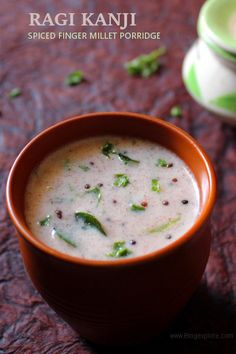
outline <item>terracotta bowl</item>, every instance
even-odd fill
[[[7,205],[10,216],[18,232],[20,248],[26,268],[35,286],[47,303],[73,328],[82,336],[94,342],[107,345],[127,343],[135,343],[147,340],[163,331],[183,307],[198,285],[202,276],[208,259],[211,239],[210,218],[215,199],[216,185],[214,170],[205,152],[189,135],[180,129],[162,120],[134,113],[97,113],[74,117],[61,122],[47,129],[33,139],[18,156],[10,172],[7,184]],[[162,145],[178,154],[187,164],[194,174],[200,190],[201,208],[200,214],[192,228],[179,239],[164,248],[149,254],[135,258],[106,261],[88,260],[67,255],[53,249],[39,241],[31,232],[27,226],[24,213],[24,195],[29,176],[34,167],[48,154],[55,149],[74,140],[103,134],[127,135],[149,139]]]

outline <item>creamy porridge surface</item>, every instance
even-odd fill
[[[197,184],[193,175],[183,161],[172,152],[150,141],[127,137],[106,136],[86,139],[75,142],[65,146],[47,156],[33,172],[30,177],[26,192],[25,203],[25,212],[27,224],[35,236],[47,245],[64,253],[84,258],[93,259],[113,260],[128,257],[133,257],[149,253],[164,247],[182,236],[193,224],[199,212],[199,194]]]

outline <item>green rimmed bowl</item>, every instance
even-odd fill
[[[200,33],[204,40],[207,38],[211,42],[215,44],[215,46],[220,47],[222,50],[236,55],[236,0],[207,0],[201,9],[199,17],[200,29]]]
[[[199,38],[193,45],[185,57],[183,65],[183,79],[186,87],[191,96],[200,104],[204,107],[218,115],[222,120],[231,124],[236,125],[236,0],[207,0],[202,7],[199,15],[197,27]]]
[[[203,39],[206,44],[207,44],[214,53],[224,60],[228,61],[234,64],[236,64],[236,54],[233,53],[225,50],[221,47],[216,44],[211,38],[208,34],[206,30],[205,30],[203,18],[200,15],[198,22],[197,29],[199,37]]]
[[[236,126],[236,63],[233,65],[226,65],[224,60],[220,60],[219,58],[214,52],[202,39],[198,39],[190,49],[184,59],[182,72],[183,80],[188,91],[193,98],[201,105],[210,111],[217,114],[218,117],[223,121]]]

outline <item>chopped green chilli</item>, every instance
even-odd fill
[[[128,176],[125,174],[116,174],[115,177],[114,186],[122,187],[126,187],[130,182]]]
[[[116,243],[115,241],[112,247],[112,252],[108,254],[107,255],[107,256],[116,258],[125,257],[131,254],[132,252],[126,246],[125,247],[126,243],[125,241],[117,241]]]
[[[143,206],[135,204],[132,204],[130,208],[130,210],[135,211],[144,211],[146,208]]]
[[[157,192],[159,193],[161,190],[160,184],[158,180],[156,179],[152,179],[152,184],[151,189],[152,191]]]
[[[84,80],[84,76],[82,72],[83,71],[76,70],[78,71],[75,71],[69,74],[65,80],[65,83],[69,86],[73,86],[78,85]]]
[[[45,218],[39,221],[40,226],[49,226],[50,224],[51,219],[51,215],[47,215]]]
[[[160,66],[159,57],[163,56],[166,52],[166,48],[162,47],[158,49],[157,49],[146,55],[141,55],[130,61],[125,64],[125,67],[129,75],[135,75],[143,77],[148,77],[157,72]]]
[[[180,221],[181,217],[179,215],[178,217],[171,219],[167,222],[159,225],[149,230],[149,233],[158,233],[169,230],[170,228]]]
[[[66,236],[61,232],[57,230],[54,228],[52,232],[52,234],[57,236],[59,238],[65,242],[69,245],[75,248],[77,247],[76,243],[74,243],[71,239]]]
[[[96,217],[88,213],[84,212],[77,212],[76,211],[75,216],[76,221],[82,220],[83,221],[85,225],[90,226],[95,228],[101,233],[106,236],[108,236],[107,235],[102,225],[96,218]]]

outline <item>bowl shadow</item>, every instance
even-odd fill
[[[99,347],[90,343],[90,345],[96,354],[122,354],[126,353],[133,354],[155,354],[159,353],[190,354],[200,353],[203,354],[214,353],[231,354],[235,353],[236,337],[236,307],[232,299],[220,296],[207,287],[206,283],[202,283],[198,288],[191,299],[169,328],[161,335],[155,338],[150,342],[142,345],[131,347],[117,347],[109,348]]]

